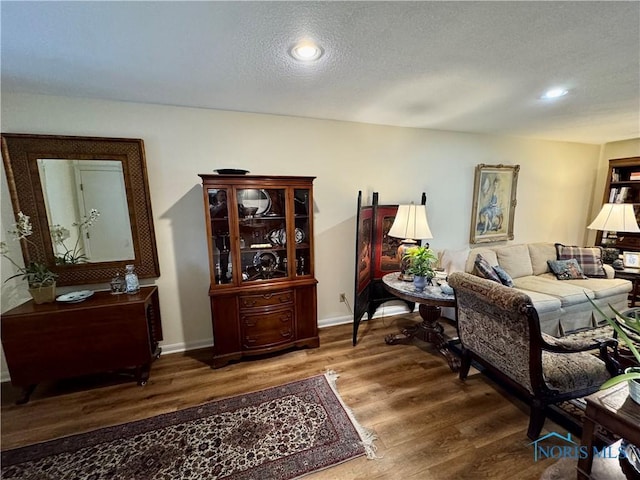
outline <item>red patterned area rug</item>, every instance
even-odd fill
[[[140,479],[186,480],[223,479],[237,480],[292,479],[365,455],[374,459],[374,434],[359,426],[348,408],[344,405],[335,388],[336,373],[328,373],[257,392],[215,401],[199,406],[138,421],[2,452],[1,479],[84,479],[88,480],[111,479],[133,480]]]

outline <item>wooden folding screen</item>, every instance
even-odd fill
[[[356,231],[356,254],[354,298],[353,346],[357,344],[357,333],[362,317],[366,312],[368,320],[372,319],[378,307],[387,301],[400,299],[385,290],[381,279],[386,274],[400,270],[400,260],[397,256],[397,249],[402,239],[387,236],[397,213],[398,205],[378,205],[378,192],[373,193],[372,205],[362,206],[362,192],[358,191]],[[415,308],[415,303],[404,301],[411,311]],[[426,194],[422,193],[421,205],[426,203]]]

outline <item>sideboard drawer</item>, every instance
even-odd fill
[[[289,342],[294,338],[294,309],[292,307],[265,313],[251,313],[241,314],[242,336],[243,347],[248,349],[269,347]]]
[[[292,304],[294,299],[294,295],[293,290],[289,289],[287,290],[283,290],[253,295],[242,295],[239,297],[240,307],[241,310],[255,308],[266,307],[270,306]]]

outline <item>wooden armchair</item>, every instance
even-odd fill
[[[545,410],[548,405],[588,395],[596,391],[614,372],[614,365],[599,358],[592,353],[599,350],[601,358],[608,359],[607,347],[615,347],[615,340],[609,338],[585,340],[581,337],[569,335],[558,339],[541,332],[537,313],[526,293],[467,273],[457,272],[448,277],[449,285],[455,290],[457,315],[457,327],[462,349],[462,363],[459,374],[462,381],[467,377],[472,360],[476,360],[517,392],[529,400],[531,407],[530,419],[527,436],[534,441],[540,435],[546,416]]]

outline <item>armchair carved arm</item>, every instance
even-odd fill
[[[604,361],[608,372],[612,375],[616,375],[621,372],[621,367],[614,357],[613,352],[615,352],[618,343],[615,338],[599,337],[589,338],[583,334],[577,333],[558,338],[541,332],[541,349],[557,353],[572,353],[593,351],[598,350],[600,359]]]

